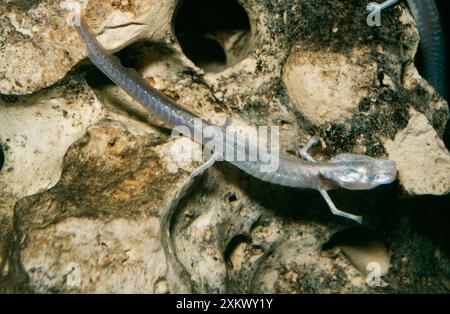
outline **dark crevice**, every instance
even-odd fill
[[[444,134],[444,142],[446,147],[450,152],[450,118],[447,122],[446,127]]]
[[[325,250],[341,245],[364,246],[371,242],[375,238],[377,238],[374,233],[369,228],[362,226],[352,226],[338,232],[333,235],[327,242],[323,244],[322,249]]]
[[[181,0],[175,13],[173,19],[174,32],[185,54],[194,64],[208,72],[219,72],[230,66],[234,65],[245,58],[249,52],[250,40],[249,34],[251,29],[249,17],[243,7],[233,0]]]
[[[3,147],[0,143],[0,171],[2,170],[5,160],[5,156],[3,148]]]
[[[233,253],[238,246],[242,243],[251,243],[251,237],[247,235],[240,234],[235,236],[229,241],[229,242],[224,252],[224,259],[226,263],[232,267],[231,259],[230,258]]]
[[[232,203],[238,200],[238,199],[235,193],[234,192],[230,192],[226,194],[225,198],[231,203]]]

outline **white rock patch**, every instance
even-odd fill
[[[50,92],[28,97],[19,103],[12,105],[7,105],[0,102],[0,141],[7,146],[5,169],[0,177],[0,185],[4,191],[14,194],[18,197],[24,197],[50,188],[56,184],[60,178],[63,158],[69,146],[84,134],[87,127],[97,120],[101,115],[102,107],[100,103],[95,100],[88,104],[85,99],[68,100],[63,97],[62,93],[56,92]]]

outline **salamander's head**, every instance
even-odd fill
[[[396,168],[396,164],[394,161],[377,159],[362,155],[346,154],[340,154],[329,161],[333,164],[335,163],[337,167],[331,167],[325,170],[320,171],[321,177],[324,181],[328,181],[332,185],[351,190],[362,190],[371,189],[384,184],[389,184],[395,181],[397,172]]]

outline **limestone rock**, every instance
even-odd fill
[[[69,9],[68,3],[75,3],[88,12],[94,28],[100,27],[100,39],[110,51],[120,49],[134,41],[140,36],[145,37],[145,23],[149,16],[162,16],[162,24],[156,19],[152,18],[153,31],[152,35],[157,39],[164,30],[159,26],[166,25],[164,12],[167,3],[170,7],[170,2],[162,3],[158,1],[127,1],[129,5],[121,5],[121,1],[94,2],[81,0],[77,1],[65,0],[67,1],[10,1],[0,5],[0,28],[2,32],[0,39],[0,94],[30,94],[51,85],[60,80],[76,65],[85,57],[84,46],[71,23],[74,14]]]
[[[450,193],[450,154],[444,145],[442,141],[425,116],[412,109],[411,112],[411,117],[407,127],[396,135],[395,139],[387,143],[386,148],[390,157],[398,163],[399,179],[400,179],[404,188],[411,194],[445,194]]]
[[[284,82],[288,89],[288,93],[294,100],[299,110],[309,119],[316,124],[340,121],[349,118],[358,111],[358,104],[363,98],[368,96],[370,85],[375,83],[377,76],[376,61],[370,58],[371,50],[367,48],[344,55],[340,53],[323,51],[319,53],[305,49],[292,52],[284,70]]]
[[[31,1],[7,0],[0,5],[0,142],[5,149],[6,162],[0,173],[0,291],[53,293],[130,292],[172,293],[183,292],[341,292],[446,292],[445,280],[435,280],[437,269],[432,262],[437,242],[418,231],[414,223],[416,196],[401,198],[401,187],[410,194],[448,194],[449,156],[440,140],[449,114],[446,102],[420,77],[413,64],[419,38],[412,17],[403,3],[385,13],[382,27],[368,28],[363,12],[367,1],[356,1],[354,7],[343,1],[304,1],[238,0],[248,16],[248,22],[218,30],[205,27],[189,48],[182,44],[181,37],[199,25],[184,25],[186,32],[180,35],[174,31],[179,12],[176,1],[86,1],[86,19],[108,51],[117,55],[125,66],[132,67],[151,84],[191,111],[221,126],[232,115],[232,127],[247,131],[254,125],[279,126],[281,152],[292,155],[313,135],[320,135],[324,148],[315,148],[314,157],[324,160],[340,152],[359,153],[398,161],[399,183],[371,191],[334,191],[330,193],[339,208],[364,215],[366,226],[372,229],[385,245],[374,254],[325,249],[331,238],[348,226],[349,222],[332,215],[317,192],[277,187],[257,180],[222,162],[194,180],[188,174],[203,161],[190,159],[192,153],[202,149],[187,138],[171,137],[171,132],[110,81],[87,61],[85,48],[74,27],[67,24],[70,12],[61,6],[62,1]],[[367,284],[363,267],[374,258],[384,263],[382,285],[375,287]],[[195,60],[188,57],[188,50],[212,41],[222,49],[225,61],[200,49]],[[205,14],[211,20],[234,20],[227,15],[235,7],[231,5],[219,15]],[[439,258],[439,268],[446,271],[445,258]],[[205,1],[205,6],[217,2]]]

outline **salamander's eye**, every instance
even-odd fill
[[[370,184],[371,179],[368,175],[367,170],[363,167],[357,167],[348,165],[350,166],[344,166],[337,169],[330,170],[321,172],[322,176],[326,179],[334,183],[338,186],[343,188],[355,190],[363,189],[367,189],[371,187]]]

